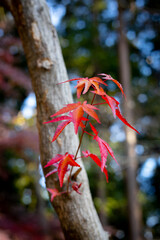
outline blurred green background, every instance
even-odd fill
[[[126,45],[129,50],[128,63],[131,77],[130,81],[132,97],[133,122],[135,127],[140,133],[137,138],[134,148],[136,155],[135,179],[137,184],[137,195],[140,206],[134,210],[139,212],[139,223],[141,227],[141,239],[160,239],[160,123],[160,2],[156,0],[132,0],[128,1],[104,0],[48,0],[48,4],[52,21],[58,32],[65,62],[70,78],[81,77],[90,77],[103,72],[109,74],[115,79],[120,80],[120,62],[122,57],[118,51],[121,40],[119,36],[120,27],[126,38]],[[39,155],[38,136],[36,126],[36,105],[35,96],[32,89],[23,49],[12,16],[8,10],[0,5],[0,133],[0,240],[12,239],[21,240],[53,240],[64,239],[58,219],[48,200],[48,195],[45,189],[45,184],[40,163]],[[94,202],[104,228],[111,234],[111,239],[130,239],[128,220],[131,216],[128,210],[129,200],[128,179],[126,175],[128,164],[125,142],[126,138],[122,122],[118,119],[114,119],[109,108],[100,107],[101,111],[100,118],[102,124],[99,128],[101,137],[110,144],[119,163],[119,167],[110,157],[108,161],[109,183],[106,183],[105,177],[94,163],[87,159],[85,163],[89,178],[91,190]],[[106,90],[109,95],[114,97],[122,103],[123,99],[115,84],[109,82]],[[82,145],[99,156],[98,146],[86,137]],[[75,83],[71,83],[71,88],[76,101],[75,90]],[[120,26],[120,16],[124,21]],[[87,100],[90,101],[90,95],[87,95]],[[123,103],[121,109],[123,113]],[[123,114],[127,117],[127,112]]]

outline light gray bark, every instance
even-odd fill
[[[55,85],[58,83],[67,80],[67,74],[60,47],[56,31],[52,25],[51,22],[48,9],[44,0],[4,0],[8,3],[15,20],[23,45],[27,60],[29,70],[32,80],[33,89],[36,95],[37,105],[37,124],[39,133],[40,145],[41,162],[43,166],[53,157],[58,153],[64,154],[67,150],[71,154],[75,154],[78,144],[78,138],[74,134],[72,126],[68,126],[63,132],[55,143],[51,143],[51,138],[56,128],[57,124],[43,124],[44,121],[49,120],[49,116],[53,114],[67,103],[71,103],[73,101],[70,89],[68,84]],[[79,160],[82,170],[78,177],[78,182],[82,182],[81,190],[82,194],[73,193],[69,196],[65,194],[55,198],[53,205],[59,217],[66,239],[101,240],[108,239],[108,234],[103,230],[93,204],[89,188],[87,176],[81,160]],[[50,188],[58,187],[58,182],[56,177],[49,177],[46,183],[47,187]]]

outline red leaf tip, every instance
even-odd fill
[[[81,187],[82,183],[79,184],[75,182],[73,182],[72,187],[72,189],[78,193],[78,194],[82,194],[83,193],[79,192],[79,188]]]

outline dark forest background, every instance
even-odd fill
[[[141,239],[160,239],[160,123],[160,2],[156,0],[117,1],[113,0],[48,0],[52,22],[56,26],[59,36],[64,58],[68,72],[69,78],[80,77],[90,77],[103,72],[109,74],[120,82],[123,78],[122,69],[123,64],[123,74],[128,68],[129,74],[128,83],[131,90],[129,97],[129,110],[124,107],[124,100],[114,84],[108,83],[108,94],[121,101],[121,109],[125,116],[129,118],[128,111],[132,110],[133,114],[132,120],[135,127],[141,134],[137,136],[134,144],[135,160],[134,166],[137,196],[139,204],[134,211],[138,211],[138,222],[141,227]],[[64,239],[58,219],[50,205],[40,164],[39,155],[38,136],[36,126],[36,108],[35,97],[31,87],[31,83],[23,50],[11,13],[1,4],[0,12],[0,133],[0,240],[12,239],[17,240],[39,240]],[[126,131],[124,130],[123,125],[118,119],[114,119],[110,110],[101,108],[101,113],[100,117],[102,124],[99,128],[101,135],[110,145],[115,153],[119,166],[110,158],[108,163],[109,183],[106,182],[104,177],[94,163],[86,160],[85,163],[89,178],[91,190],[94,202],[104,228],[111,233],[111,239],[129,239],[129,227],[128,223],[132,216],[130,209],[131,203],[129,197],[133,190],[128,187],[132,179],[126,176],[129,167],[128,160]],[[86,138],[83,145],[98,155],[98,150],[92,141]],[[120,50],[123,39],[121,33],[125,39],[124,43],[128,53],[127,63],[122,61],[124,52]],[[71,83],[72,92],[75,96],[75,83]],[[107,118],[102,115],[108,111]]]

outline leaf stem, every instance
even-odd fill
[[[84,129],[85,129],[88,121],[87,121],[89,117],[89,113],[86,118],[87,118],[87,119],[84,125],[85,125],[85,126],[83,130],[82,129],[82,134],[80,138],[79,144],[75,155],[74,160],[76,160],[78,153],[82,143],[82,141],[85,131]],[[69,183],[71,178],[72,170],[73,172],[73,167],[72,165],[70,172],[70,174],[68,178],[67,189],[68,194],[69,192]],[[95,93],[91,102],[91,104],[92,106],[96,95]]]

